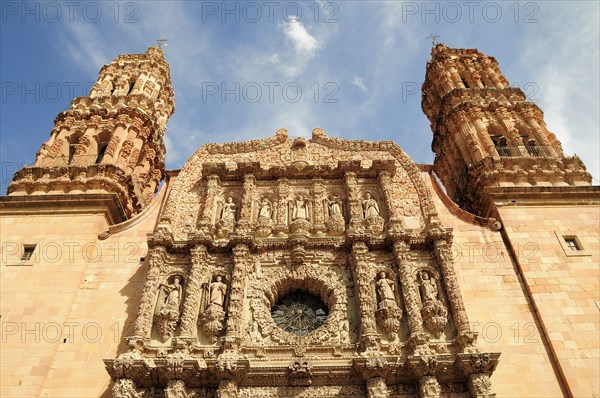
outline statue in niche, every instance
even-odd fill
[[[213,282],[212,278],[201,286],[204,292],[200,308],[201,312],[198,321],[202,328],[203,333],[211,343],[215,343],[218,336],[224,331],[225,312],[224,308],[227,291],[227,286],[223,281],[223,275],[216,275]]]
[[[308,220],[308,200],[305,199],[303,195],[299,195],[297,199],[292,203],[293,208],[292,217],[293,222],[298,219],[303,219]]]
[[[384,228],[384,219],[380,215],[380,209],[378,204],[376,200],[372,197],[370,192],[366,192],[363,201],[362,199],[363,216],[367,225],[367,226],[374,235],[379,235],[383,232]]]
[[[324,200],[328,211],[329,217],[326,222],[326,226],[328,231],[331,235],[342,235],[345,230],[345,219],[344,221],[342,202],[337,195],[331,195],[330,197]]]
[[[217,224],[217,230],[216,230],[218,238],[225,238],[232,232],[235,225],[236,219],[236,214],[237,206],[230,195],[223,204],[220,211],[219,217],[219,221]]]
[[[381,272],[379,280],[376,283],[380,299],[379,304],[379,308],[393,306],[395,303],[395,289],[394,282],[388,279],[387,278],[385,272]]]
[[[362,201],[364,219],[374,218],[380,216],[380,212],[378,204],[376,200],[372,198],[370,192],[366,192],[365,197]]]
[[[229,196],[226,200],[226,201],[223,205],[220,218],[225,223],[235,223],[236,210],[236,206],[231,196]]]
[[[258,218],[265,218],[271,220],[272,218],[272,205],[271,201],[267,198],[266,197],[262,199],[260,206]]]
[[[430,278],[428,272],[421,272],[420,275],[420,288],[423,302],[430,300],[437,300],[438,291],[435,280]]]
[[[173,277],[173,283],[161,283],[159,287],[161,290],[159,294],[157,306],[155,313],[155,321],[159,333],[163,341],[168,340],[173,334],[180,319],[180,308],[182,296],[182,292],[181,277],[177,275]]]
[[[310,218],[310,210],[311,202],[302,194],[298,194],[297,198],[290,202],[290,212],[292,220],[290,227],[290,231],[293,233],[308,234],[311,227]]]
[[[437,284],[437,279],[429,271],[421,271],[418,275],[419,288],[421,296],[422,306],[421,312],[424,324],[434,335],[439,336],[443,331],[446,325],[448,312],[444,304],[438,299],[439,295],[439,292]]]
[[[382,271],[379,274],[379,278],[376,283],[376,288],[379,299],[376,314],[377,319],[381,327],[385,332],[391,341],[395,340],[400,330],[400,321],[402,316],[402,312],[397,304],[395,294],[395,282],[387,277],[386,273]]]
[[[259,237],[266,237],[270,235],[272,231],[273,225],[272,214],[273,216],[273,209],[272,202],[265,196],[261,201],[259,205],[259,210],[258,215],[256,232]]]
[[[217,274],[215,282],[210,283],[210,306],[216,306],[222,310],[223,308],[227,287],[222,281],[222,277]]]

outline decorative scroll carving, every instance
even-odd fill
[[[160,291],[155,311],[155,318],[154,322],[163,341],[168,340],[173,334],[180,320],[180,315],[181,299],[183,295],[183,288],[181,284],[182,279],[178,274],[172,277],[172,283],[160,284],[161,291]]]
[[[438,292],[437,281],[434,276],[427,271],[422,271],[418,273],[421,296],[422,306],[421,312],[425,326],[438,337],[443,331],[447,322],[448,311],[444,305],[438,298]]]
[[[385,272],[380,272],[379,279],[376,283],[377,293],[379,298],[378,307],[376,314],[380,325],[391,340],[395,340],[400,330],[400,321],[402,316],[402,312],[398,306],[396,300],[395,291],[396,289],[394,281],[387,279]]]

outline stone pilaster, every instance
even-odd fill
[[[247,245],[240,243],[233,248],[233,258],[234,266],[230,289],[229,305],[227,310],[228,316],[226,324],[226,348],[237,348],[241,341],[243,299],[246,280],[249,266],[249,250]]]
[[[363,350],[376,346],[377,331],[376,330],[374,292],[371,283],[369,271],[369,265],[367,261],[368,248],[364,242],[354,242],[352,249],[353,276],[358,300],[360,317],[360,344]]]

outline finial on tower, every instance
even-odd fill
[[[431,39],[432,43],[432,47],[436,47],[434,46],[438,43],[436,39],[440,37],[440,35],[436,35],[432,33],[428,36],[424,38],[429,39]]]

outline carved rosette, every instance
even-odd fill
[[[428,300],[423,303],[423,306],[421,312],[425,326],[433,333],[438,336],[443,332],[447,324],[448,312],[446,308],[441,301],[437,300]]]

